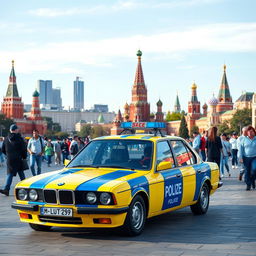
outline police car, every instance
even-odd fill
[[[93,140],[62,170],[50,172],[29,178],[18,183],[15,188],[16,202],[12,203],[12,208],[17,209],[21,221],[26,222],[36,231],[47,231],[54,227],[114,228],[121,227],[128,235],[138,235],[143,231],[146,219],[158,215],[189,206],[194,214],[206,214],[209,204],[209,196],[217,190],[222,184],[219,180],[219,170],[217,164],[208,162],[203,162],[198,155],[183,138],[171,136],[164,136],[160,129],[165,127],[164,123],[128,123],[121,124],[123,128],[133,131],[133,128],[144,129],[153,129],[153,134],[123,134],[116,136],[101,137]]]

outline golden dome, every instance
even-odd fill
[[[191,89],[197,89],[197,85],[194,83],[196,82],[194,82],[191,87]]]

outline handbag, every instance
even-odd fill
[[[26,159],[22,159],[22,169],[23,171],[29,169],[29,167]]]

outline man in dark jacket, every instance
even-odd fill
[[[3,190],[0,190],[0,193],[5,194],[3,195],[9,196],[9,192],[12,182],[13,176],[19,175],[20,179],[21,180],[25,179],[25,175],[24,175],[22,159],[26,159],[27,155],[27,151],[25,142],[21,136],[19,132],[19,130],[16,124],[14,124],[10,126],[10,133],[5,139],[2,146],[2,152],[6,155],[7,159],[7,178],[5,186]]]

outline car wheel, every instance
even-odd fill
[[[125,222],[123,229],[127,235],[132,236],[136,236],[141,234],[144,228],[146,219],[146,210],[145,203],[143,199],[140,195],[136,195],[138,196],[135,196],[130,205],[127,214]]]
[[[209,205],[209,196],[210,190],[209,192],[209,187],[205,182],[200,192],[200,194],[196,204],[190,206],[192,212],[196,215],[201,215],[206,213],[208,209]]]
[[[36,224],[29,223],[30,226],[33,230],[38,231],[50,231],[52,227],[50,226],[48,226]]]

